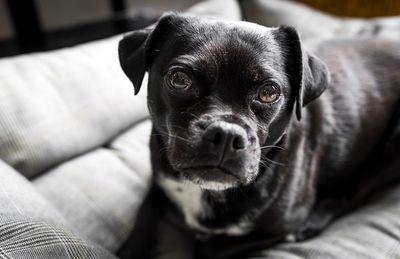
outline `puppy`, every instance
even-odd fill
[[[332,220],[354,206],[382,184],[398,178],[398,171],[387,168],[390,164],[382,154],[392,154],[400,142],[396,134],[386,146],[399,117],[395,112],[400,96],[400,47],[399,43],[349,40],[322,42],[312,47],[312,52],[305,50],[295,30],[289,27],[269,28],[246,22],[228,22],[168,13],[162,17],[155,27],[133,32],[122,39],[119,46],[119,55],[122,69],[134,85],[135,93],[139,92],[145,72],[149,70],[148,89],[148,104],[153,124],[150,146],[154,177],[153,185],[142,207],[130,242],[126,243],[122,257],[147,258],[154,250],[160,237],[160,226],[180,233],[191,241],[194,257],[229,258],[244,254],[249,250],[288,240],[303,240],[316,234]]]

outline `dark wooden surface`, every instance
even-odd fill
[[[341,16],[362,17],[368,17],[387,16],[400,15],[400,0],[298,0],[298,2],[302,2],[308,5],[326,12],[337,15]]]

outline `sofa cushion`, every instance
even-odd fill
[[[109,252],[91,242],[86,240],[75,231],[71,231],[75,228],[68,224],[59,212],[46,201],[32,186],[32,184],[25,179],[17,172],[0,160],[0,175],[1,175],[0,188],[0,258],[114,258]]]
[[[138,120],[148,115],[146,104],[146,90],[141,92],[141,97],[134,97],[133,87],[120,68],[117,52],[117,45],[121,35],[111,38],[70,48],[44,53],[27,55],[0,60],[0,158],[28,177],[32,177],[46,169],[77,155],[104,144]]]
[[[400,186],[382,192],[365,206],[344,217],[337,220],[327,229],[317,237],[304,242],[283,244],[277,246],[262,252],[255,253],[251,258],[279,259],[304,259],[308,258],[319,259],[337,259],[341,258],[364,259],[386,259],[399,258],[400,252]]]
[[[99,148],[66,162],[34,179],[33,184],[47,199],[52,204],[60,211],[69,224],[79,230],[82,235],[106,248],[111,251],[116,251],[122,244],[132,229],[137,209],[141,202],[146,190],[149,177],[149,159],[148,142],[150,131],[150,125],[148,122],[132,128],[115,140],[115,146],[111,144],[104,148]]]
[[[108,150],[109,149],[116,155],[141,178],[143,179],[146,184],[148,184],[150,180],[151,173],[150,152],[149,145],[151,129],[152,124],[149,118],[147,118],[117,137],[117,138],[107,145]]]
[[[284,25],[295,27],[300,33],[303,40],[316,39],[327,39],[337,37],[350,37],[354,36],[361,37],[368,37],[375,36],[393,39],[400,39],[400,16],[384,18],[363,19],[359,18],[342,18],[324,13],[297,2],[284,0],[246,0],[241,2],[244,19],[266,26],[274,27]]]
[[[223,0],[225,1],[217,0],[205,0],[207,1],[202,1],[193,6],[186,11],[186,13],[202,16],[213,16],[222,19],[238,21],[242,20],[242,15],[240,6],[237,0]]]

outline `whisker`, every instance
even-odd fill
[[[263,159],[266,159],[269,163],[274,164],[280,166],[286,166],[288,165],[280,162],[278,162],[273,160],[266,157],[263,157]]]
[[[171,134],[167,132],[165,132],[158,130],[161,133],[158,135],[165,136],[169,136],[170,138],[174,138],[179,139],[186,142],[190,144],[192,144],[192,140],[191,142],[190,140],[183,137]]]
[[[190,115],[199,120],[201,118],[199,116],[193,113],[188,111],[185,111],[180,113],[185,114],[186,114]]]
[[[261,146],[260,149],[271,148],[277,148],[282,150],[286,150],[286,149],[280,146],[272,145],[268,145],[264,146]]]
[[[270,165],[267,163],[267,161],[260,160],[260,164],[269,169],[271,169]]]
[[[170,125],[171,128],[175,128],[180,129],[184,131],[187,131],[187,129],[183,127],[176,125]]]
[[[167,152],[167,147],[164,147],[159,150],[159,154],[162,155]]]

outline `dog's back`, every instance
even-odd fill
[[[325,174],[320,177],[323,181],[332,184],[332,177],[335,183],[346,177],[347,173],[357,170],[366,161],[385,134],[394,115],[395,107],[399,105],[400,95],[400,42],[384,40],[363,40],[347,39],[321,42],[313,50],[316,55],[322,59],[329,69],[331,80],[326,92],[308,108],[310,119],[318,122],[313,124],[323,128],[319,133],[321,142],[328,146],[323,153],[321,166],[326,167],[319,171]],[[333,171],[336,175],[328,175]],[[338,175],[339,171],[343,175]]]

